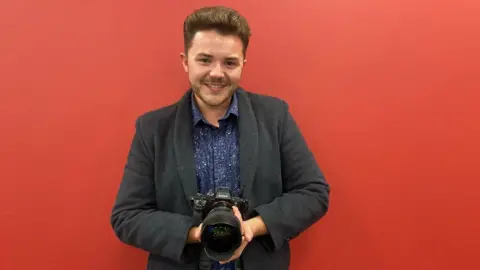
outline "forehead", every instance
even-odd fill
[[[196,33],[192,41],[190,49],[190,54],[194,56],[201,53],[212,55],[215,57],[236,57],[241,58],[243,54],[243,45],[241,40],[239,37],[231,35],[222,35],[212,30],[208,31],[200,31]]]

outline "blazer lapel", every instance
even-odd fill
[[[238,128],[239,134],[240,169],[240,178],[242,190],[242,194],[244,198],[250,198],[251,192],[256,170],[258,155],[258,131],[257,122],[247,93],[242,88],[237,90],[238,95],[239,119],[239,124]]]
[[[195,168],[194,157],[192,133],[192,121],[191,123],[192,116],[190,104],[190,100],[191,90],[189,90],[178,103],[174,126],[174,135],[173,143],[174,149],[178,172],[182,183],[185,195],[188,200],[198,192]]]

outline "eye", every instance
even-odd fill
[[[238,63],[234,60],[226,60],[225,65],[226,63],[227,67],[232,68],[236,66],[237,64]]]
[[[199,62],[203,64],[207,64],[210,63],[210,59],[206,58],[202,58],[198,59]]]

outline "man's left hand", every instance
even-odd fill
[[[220,264],[225,264],[229,262],[233,261],[239,258],[241,255],[244,249],[247,245],[253,238],[254,234],[252,229],[249,223],[243,221],[242,217],[238,208],[234,206],[233,209],[235,215],[239,220],[241,225],[242,233],[242,242],[240,246],[234,253],[230,259],[226,261],[221,261]]]

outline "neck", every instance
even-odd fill
[[[214,107],[209,106],[201,101],[195,94],[195,98],[196,104],[200,112],[207,121],[211,124],[217,127],[219,127],[219,125],[218,120],[223,117],[226,113],[229,107],[230,101],[231,103],[232,98],[229,99],[221,105]]]

